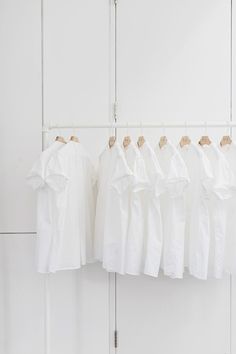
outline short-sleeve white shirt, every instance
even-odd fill
[[[191,143],[182,147],[178,146],[178,149],[187,167],[190,178],[190,182],[184,193],[185,203],[185,215],[186,219],[185,238],[185,264],[189,269],[190,274],[200,279],[207,279],[210,235],[210,226],[209,207],[208,203],[209,193],[213,185],[213,176],[210,163],[208,159],[199,146]]]
[[[50,272],[50,258],[51,254],[52,234],[53,230],[55,226],[55,221],[53,213],[54,195],[52,191],[49,187],[45,180],[47,167],[49,161],[53,154],[64,146],[62,142],[54,141],[47,149],[43,151],[38,159],[34,164],[30,172],[27,177],[27,182],[33,189],[37,191],[37,231],[36,254],[37,259],[36,261],[37,271],[41,273],[46,273]]]
[[[201,147],[210,162],[214,180],[208,203],[209,203],[210,223],[210,241],[209,252],[208,271],[208,275],[217,278],[221,278],[223,274],[225,261],[226,224],[226,201],[232,197],[232,187],[233,175],[228,162],[223,154],[215,144],[211,143],[210,145],[204,145]]]
[[[226,210],[226,234],[225,257],[225,271],[234,275],[236,274],[236,219],[235,215],[236,205],[236,143],[232,142],[231,144],[227,144],[219,147],[221,151],[227,160],[229,164],[233,174],[232,187],[232,198],[228,199],[225,204]]]
[[[163,250],[162,267],[165,275],[175,278],[182,278],[184,269],[184,255],[185,233],[184,195],[184,191],[189,183],[189,175],[185,164],[176,147],[175,147],[168,141],[162,148],[158,145],[155,150],[159,162],[165,176],[165,192],[161,197],[161,206],[163,226],[163,235],[164,239],[163,246]]]
[[[154,151],[147,140],[139,149],[142,157],[145,163],[146,171],[148,179],[148,190],[142,193],[142,205],[143,221],[144,243],[143,272],[148,275],[157,277],[159,273],[161,259],[163,240],[163,234],[160,204],[160,197],[164,190],[163,182],[164,176],[161,168]]]
[[[56,218],[57,222],[53,237],[53,241],[51,263],[51,271],[55,271],[69,269],[76,269],[89,262],[93,262],[93,243],[94,229],[95,207],[95,189],[94,187],[96,178],[93,165],[87,152],[84,148],[81,143],[70,141],[51,158],[47,167],[47,175],[46,180],[51,189],[54,190],[56,200],[55,205]]]
[[[126,250],[126,262],[125,269],[126,273],[133,275],[138,275],[141,273],[145,272],[144,266],[145,260],[145,215],[143,205],[143,199],[149,190],[149,183],[144,160],[137,146],[132,141],[124,150],[127,163],[134,176],[134,183],[128,191],[127,200],[129,207],[129,215],[128,230]]]
[[[96,208],[95,229],[95,257],[102,262],[105,269],[110,272],[125,273],[125,257],[128,225],[129,207],[127,201],[127,191],[134,182],[133,174],[128,165],[125,158],[124,152],[120,145],[116,142],[111,148],[108,145],[99,157],[98,176],[97,186],[98,192]]]

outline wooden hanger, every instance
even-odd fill
[[[202,136],[199,142],[199,143],[201,146],[206,145],[210,145],[212,143],[209,137],[210,136],[204,135],[206,136]]]
[[[183,135],[179,143],[179,144],[181,148],[187,145],[191,144],[191,140],[186,134],[184,137]]]
[[[139,136],[137,143],[137,144],[139,148],[143,146],[145,142],[145,140],[144,136]]]
[[[79,140],[77,136],[73,135],[70,137],[70,141],[72,141],[78,143],[79,143]]]
[[[55,139],[55,141],[56,141],[66,144],[66,142],[64,138],[65,137],[59,136],[58,135]]]
[[[130,136],[125,136],[123,140],[123,147],[126,148],[128,147],[131,142],[131,140]]]
[[[206,134],[208,134],[207,129],[207,121],[205,121],[205,135],[202,136],[199,142],[199,143],[201,146],[206,145],[210,145],[212,143],[208,135]]]
[[[111,136],[109,139],[109,142],[108,143],[110,148],[112,148],[116,141],[116,137],[115,136]]]
[[[165,147],[163,146],[166,145],[168,141],[167,137],[165,136],[161,136],[159,142],[159,147],[161,148]]]
[[[222,147],[226,145],[230,145],[232,142],[232,140],[230,136],[228,135],[224,136],[223,136],[220,142],[220,144]]]

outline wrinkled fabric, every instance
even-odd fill
[[[143,223],[145,239],[144,244],[145,249],[144,251],[143,272],[148,275],[157,277],[159,273],[163,242],[163,231],[160,206],[160,197],[164,190],[164,176],[161,168],[154,151],[147,140],[140,148],[139,150],[144,161],[148,180],[148,190],[142,194],[142,209],[144,224]]]
[[[236,204],[236,143],[232,142],[231,144],[227,144],[219,147],[220,151],[221,151],[228,162],[233,174],[232,185],[232,198],[228,199],[225,203],[226,213],[226,232],[225,255],[225,261],[224,270],[228,273],[232,274],[236,274],[236,220],[235,216]]]
[[[212,276],[216,278],[222,278],[224,270],[225,256],[226,230],[226,201],[232,198],[232,192],[233,174],[228,162],[223,154],[215,144],[211,143],[210,145],[204,145],[200,147],[207,157],[210,163],[213,175],[213,182],[211,190],[210,190],[208,203],[210,218],[210,232],[209,253],[208,272],[208,276]]]
[[[56,227],[53,234],[52,253],[51,258],[50,271],[55,272],[59,270],[74,269],[80,268],[81,266],[93,261],[93,245],[94,225],[95,203],[95,185],[96,177],[93,165],[87,152],[84,148],[81,143],[70,141],[51,158],[47,167],[47,171],[46,182],[54,192],[56,203],[55,207],[56,215]]]
[[[37,159],[27,177],[27,182],[37,193],[37,224],[36,228],[37,230],[36,253],[36,263],[37,271],[41,273],[46,273],[50,272],[50,262],[53,232],[55,225],[55,196],[45,180],[46,176],[47,166],[51,157],[55,154],[57,150],[61,149],[64,145],[63,143],[56,141],[50,145],[50,147],[43,151],[38,159]]]
[[[164,240],[163,244],[162,267],[165,275],[169,276],[172,278],[182,278],[184,269],[184,252],[185,230],[184,198],[184,192],[189,183],[189,176],[187,168],[177,149],[169,142],[161,148],[158,144],[155,150],[157,158],[164,173],[165,178],[164,183],[165,192],[161,195],[161,207],[163,227],[163,234]]]
[[[178,146],[178,150],[182,157],[187,167],[190,178],[190,182],[184,193],[185,205],[185,216],[186,220],[185,235],[185,266],[188,267],[190,274],[200,279],[206,279],[208,272],[208,261],[210,241],[210,221],[208,200],[210,191],[213,185],[213,175],[210,163],[208,159],[199,146],[191,143],[182,147]]]
[[[98,194],[96,207],[95,228],[95,243],[94,248],[95,254],[95,258],[103,263],[103,267],[110,272],[116,272],[121,274],[125,274],[125,258],[129,216],[128,191],[134,183],[133,173],[128,166],[122,149],[116,142],[111,148],[107,146],[99,158],[98,175],[97,188],[98,186]]]
[[[125,157],[128,165],[134,176],[134,183],[128,192],[127,199],[129,214],[128,231],[127,236],[126,253],[125,272],[132,275],[139,275],[140,273],[144,273],[145,249],[145,237],[146,237],[144,228],[145,222],[145,216],[143,206],[143,194],[147,193],[149,187],[147,174],[146,172],[145,163],[137,146],[132,141],[124,150]]]

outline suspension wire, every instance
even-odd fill
[[[45,345],[44,350],[45,354],[50,354],[50,296],[49,279],[49,275],[45,273],[44,278],[44,347]],[[42,132],[44,133],[45,117],[45,104],[44,100],[45,96],[44,83],[44,0],[41,0],[41,56],[41,116]],[[45,149],[46,145],[46,135],[42,134],[42,151]]]
[[[232,125],[233,119],[233,0],[230,0],[230,99],[229,106],[230,104],[229,111],[229,120]],[[232,299],[233,293],[233,280],[232,275],[230,272],[229,281],[229,302],[230,300],[229,307],[229,353],[232,354],[232,319],[233,303]],[[231,139],[233,136],[233,128],[231,124],[230,129],[230,133]]]

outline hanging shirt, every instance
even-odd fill
[[[211,230],[210,235],[209,255],[208,274],[217,278],[221,278],[224,270],[225,254],[226,228],[226,201],[232,197],[232,191],[233,175],[229,165],[223,154],[215,144],[211,143],[210,145],[204,145],[201,147],[210,162],[214,180],[212,191],[209,196],[210,227]]]
[[[38,272],[45,273],[50,272],[49,265],[51,248],[52,236],[53,229],[55,226],[55,221],[53,213],[54,196],[51,190],[45,181],[47,166],[50,159],[54,153],[64,146],[64,144],[58,141],[54,141],[51,146],[42,152],[38,160],[34,164],[30,172],[27,177],[27,182],[31,185],[33,189],[37,191],[37,234],[36,255],[37,259],[36,263]]]
[[[128,230],[126,250],[126,257],[125,272],[132,275],[138,275],[142,272],[145,272],[144,266],[145,258],[145,225],[144,218],[145,214],[143,206],[143,198],[149,191],[148,177],[147,176],[144,160],[137,146],[132,141],[124,150],[127,163],[134,176],[134,184],[128,190],[127,199],[129,214]]]
[[[94,184],[96,179],[94,169],[88,154],[81,143],[70,141],[51,158],[47,166],[46,179],[47,183],[54,192],[56,200],[55,204],[57,223],[54,231],[53,238],[51,261],[50,267],[53,272],[60,270],[80,268],[83,265],[93,260],[92,252],[92,248],[94,230],[95,196]]]
[[[189,182],[189,177],[186,165],[176,148],[168,141],[161,149],[159,143],[155,150],[158,159],[165,176],[165,192],[161,197],[161,204],[163,227],[163,233],[164,237],[162,265],[164,274],[173,278],[182,278],[184,269],[184,247],[185,225],[184,202],[184,192]]]
[[[236,205],[236,178],[235,180],[236,174],[236,146],[235,142],[230,143],[232,144],[227,144],[223,146],[220,146],[220,151],[223,153],[229,164],[233,174],[232,193],[232,198],[228,199],[225,204],[226,204],[226,233],[225,256],[225,271],[234,275],[236,274],[236,219],[235,215]]]
[[[98,193],[96,209],[95,228],[95,258],[103,262],[103,267],[110,272],[117,272],[124,275],[125,269],[125,258],[129,213],[129,207],[127,201],[127,196],[128,190],[134,182],[133,175],[125,159],[124,152],[117,142],[111,147],[107,146],[99,158],[98,175],[98,181],[97,185],[98,189]]]
[[[187,167],[190,178],[190,182],[184,193],[185,203],[185,216],[186,220],[185,235],[185,264],[189,269],[190,274],[200,279],[206,279],[208,270],[208,261],[210,238],[210,221],[208,200],[209,198],[209,193],[212,188],[213,182],[213,176],[210,163],[208,159],[199,146],[191,143],[182,147],[178,146],[178,150],[182,157]]]
[[[164,192],[163,181],[164,176],[154,151],[148,142],[145,142],[139,149],[142,157],[145,163],[146,171],[148,179],[148,190],[142,192],[142,207],[143,223],[144,243],[143,270],[144,274],[157,277],[159,272],[162,251],[163,235],[161,215],[160,204],[160,195]]]

